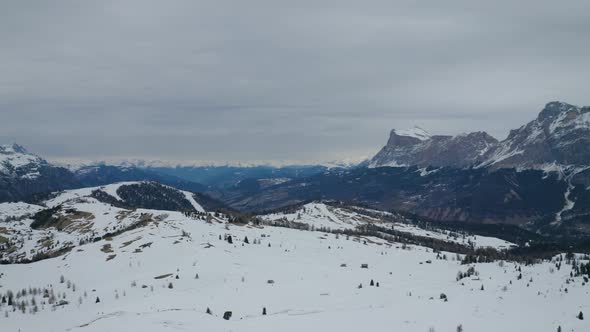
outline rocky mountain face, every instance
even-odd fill
[[[419,137],[413,136],[409,136],[404,132],[399,132],[392,129],[387,145],[381,149],[369,163],[369,167],[398,166],[429,166],[442,167],[446,166],[461,167],[468,167],[475,164],[491,149],[495,147],[498,143],[496,139],[484,132],[477,132],[456,136],[426,135]]]
[[[550,102],[545,106],[536,119],[518,129],[512,130],[506,140],[498,141],[483,131],[455,136],[436,136],[424,135],[418,137],[412,133],[392,131],[388,143],[370,162],[370,167],[395,166],[428,166],[439,167],[446,166],[462,168],[476,167],[497,169],[502,168],[538,169],[556,168],[555,166],[583,168],[590,166],[590,107],[579,107],[561,102]]]
[[[485,155],[480,166],[499,168],[511,167],[518,168],[547,168],[549,164],[568,165],[578,167],[585,167],[590,166],[590,107],[579,107],[561,102],[551,102],[546,105],[536,119],[517,129],[511,131],[508,137]]]
[[[0,146],[0,202],[9,201],[17,201],[37,193],[73,188],[79,185],[70,171],[64,168],[53,166],[43,159],[29,152],[24,148],[16,144]]]
[[[221,198],[236,209],[249,210],[262,210],[318,199],[333,199],[365,204],[378,209],[392,209],[409,212],[438,221],[483,224],[511,224],[541,234],[574,238],[579,237],[590,237],[590,107],[579,107],[560,102],[551,102],[546,105],[535,120],[511,132],[505,140],[498,141],[483,131],[455,136],[433,136],[420,128],[402,131],[393,130],[385,147],[369,162],[368,167],[336,172],[327,172],[265,188],[245,192],[235,189]]]

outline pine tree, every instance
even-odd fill
[[[97,297],[95,303],[100,303],[100,301],[99,297]]]
[[[206,310],[206,314],[207,314],[211,315],[212,313],[209,307],[208,306]]]
[[[267,315],[267,312],[266,307],[263,307],[262,315]]]
[[[249,244],[249,239],[248,241],[247,235],[244,239],[244,243]]]
[[[583,313],[581,310],[578,315],[577,314],[577,318],[580,320],[583,320],[584,318]]]
[[[371,279],[370,284],[370,286],[374,286],[374,281],[375,280]]]

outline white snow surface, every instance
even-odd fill
[[[407,129],[399,130],[394,130],[396,134],[400,136],[413,137],[418,139],[422,141],[425,141],[431,138],[431,134],[422,128],[417,126],[415,126],[415,127]]]
[[[196,211],[201,212],[205,212],[205,209],[195,200],[193,195],[191,192],[185,191],[181,191],[185,196],[185,197],[191,204]]]
[[[2,266],[1,292],[31,287],[51,287],[56,294],[65,294],[66,304],[54,307],[41,296],[36,296],[39,312],[33,313],[7,310],[6,306],[0,307],[2,331],[145,331],[239,331],[244,332],[287,331],[357,331],[361,330],[422,332],[429,331],[455,331],[459,324],[466,331],[490,332],[503,331],[555,331],[559,325],[566,331],[582,332],[590,329],[590,320],[578,320],[575,316],[580,311],[588,312],[589,289],[580,277],[570,278],[568,265],[556,271],[554,262],[521,267],[522,279],[516,279],[519,273],[515,264],[472,264],[479,274],[456,281],[457,271],[466,271],[469,266],[460,264],[450,252],[448,260],[436,260],[437,254],[427,248],[389,243],[377,238],[336,237],[332,234],[271,227],[238,226],[190,219],[179,213],[166,211],[166,218],[112,238],[81,246],[62,257],[32,263]],[[222,239],[226,234],[234,237],[233,245]],[[222,318],[224,311],[233,311],[229,321]],[[440,299],[441,292],[449,298],[447,302]],[[369,285],[371,280],[379,283],[379,287]],[[27,294],[24,299],[30,302],[32,297]],[[267,316],[262,315],[263,308],[267,308]],[[242,243],[246,236],[251,244]],[[205,313],[208,307],[212,312],[211,316]],[[367,269],[361,268],[361,264],[369,264]]]
[[[322,227],[335,230],[354,229],[359,226],[369,223],[375,223],[385,227],[392,227],[397,231],[430,238],[456,243],[467,246],[473,246],[477,248],[491,247],[497,249],[507,249],[515,245],[507,241],[501,239],[476,235],[462,236],[443,229],[425,230],[411,224],[406,223],[383,221],[374,214],[389,215],[392,213],[355,207],[354,210],[341,207],[335,207],[323,203],[315,202],[306,204],[292,213],[275,213],[261,216],[262,219],[270,221],[287,220],[307,224],[318,229]],[[369,212],[366,215],[363,211]]]

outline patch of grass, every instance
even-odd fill
[[[128,241],[124,242],[120,248],[124,248],[141,239],[141,237],[138,237],[138,238]]]
[[[144,249],[150,247],[151,247],[151,246],[153,242],[149,242],[144,244],[143,244],[139,246],[140,248]]]
[[[116,256],[116,254],[111,254],[113,255],[109,255],[106,260],[107,261],[109,261],[115,258]]]
[[[3,243],[8,243],[8,238],[4,237],[0,235],[0,244]]]

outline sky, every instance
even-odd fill
[[[472,0],[374,1],[279,1],[275,0],[225,1],[161,1],[141,0],[64,1],[0,0],[0,143],[18,143],[51,160],[119,160],[132,159],[216,162],[242,162],[273,161],[287,163],[309,163],[336,160],[355,160],[375,154],[386,142],[390,131],[419,125],[434,134],[456,134],[473,131],[486,131],[498,139],[536,117],[546,102],[558,100],[578,105],[590,105],[587,80],[590,75],[590,1],[502,0],[481,2]]]

